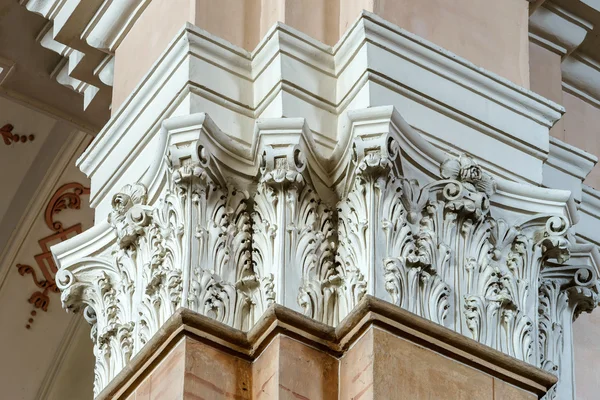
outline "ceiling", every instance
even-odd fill
[[[94,103],[84,111],[83,106],[83,96],[70,88],[62,85],[56,79],[55,72],[64,62],[64,58],[57,53],[41,46],[38,37],[46,31],[47,20],[37,14],[30,12],[16,0],[0,0],[0,67],[9,71],[1,81],[0,88],[0,96],[10,99],[71,124],[84,131],[94,134],[101,128],[108,119],[110,113],[108,104]]]
[[[594,28],[589,32],[588,32],[584,40],[578,48],[579,51],[596,60],[600,60],[600,0],[553,0],[551,1],[578,17],[592,24]]]
[[[75,166],[75,160],[85,148],[93,136],[108,119],[110,111],[106,104],[101,108],[94,104],[84,111],[82,95],[58,82],[53,72],[65,61],[60,55],[41,46],[37,38],[48,22],[40,16],[28,11],[15,0],[0,0],[0,129],[8,124],[14,126],[11,133],[19,136],[19,141],[8,144],[0,137],[0,340],[0,378],[1,398],[15,400],[49,399],[48,400],[93,398],[93,354],[88,325],[78,316],[66,313],[61,307],[59,293],[49,293],[50,302],[47,311],[36,310],[28,300],[38,288],[29,274],[21,275],[15,264],[22,263],[38,268],[34,256],[43,252],[38,241],[54,232],[44,222],[45,207],[57,188],[66,183],[77,181],[89,187],[89,181]],[[94,212],[88,207],[86,198],[80,210],[64,210],[59,214],[66,227],[81,222],[84,229],[91,226]],[[35,318],[31,317],[31,311],[37,311]],[[21,143],[21,136],[28,139]]]

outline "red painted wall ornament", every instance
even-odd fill
[[[44,215],[45,223],[54,233],[37,240],[42,252],[34,256],[37,268],[26,264],[17,264],[18,272],[23,276],[30,274],[37,288],[27,301],[35,307],[30,314],[26,328],[30,329],[38,310],[47,311],[50,301],[50,294],[59,292],[55,282],[55,276],[57,268],[49,248],[53,245],[68,239],[82,232],[81,222],[64,228],[63,223],[54,219],[57,214],[66,209],[81,209],[81,196],[89,194],[90,190],[79,183],[73,182],[61,186],[54,194],[46,207]]]
[[[19,142],[24,143],[28,141],[33,141],[36,137],[32,134],[28,135],[23,135],[13,134],[12,132],[14,128],[12,124],[6,124],[0,128],[0,133],[2,136],[4,144],[9,145],[13,143],[17,143]]]

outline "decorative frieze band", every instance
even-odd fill
[[[247,331],[272,303],[282,304],[335,327],[366,294],[374,295],[515,357],[561,375],[561,358],[565,349],[564,330],[571,330],[571,318],[581,311],[594,308],[598,300],[597,270],[594,263],[570,265],[567,261],[573,246],[567,214],[502,213],[510,219],[496,217],[491,203],[499,184],[468,156],[447,156],[420,138],[394,111],[384,108],[357,112],[347,138],[328,158],[315,151],[310,131],[301,119],[258,121],[256,143],[249,149],[234,145],[206,116],[182,118],[176,129],[163,129],[165,146],[154,160],[161,160],[138,182],[125,185],[113,197],[111,214],[93,229],[53,249],[61,267],[56,279],[66,308],[82,310],[91,324],[96,356],[96,393],[103,389],[179,307],[185,307]],[[579,253],[590,255],[593,249],[574,245]]]

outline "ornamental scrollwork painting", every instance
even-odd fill
[[[72,182],[63,185],[56,190],[46,206],[44,213],[44,220],[47,226],[53,233],[38,240],[41,253],[34,256],[35,266],[29,264],[19,263],[15,266],[21,276],[30,275],[37,289],[29,296],[28,301],[33,307],[26,325],[27,330],[31,328],[38,311],[47,312],[51,299],[51,294],[59,292],[55,280],[57,268],[50,250],[50,246],[74,236],[82,232],[82,223],[77,223],[66,228],[61,221],[55,219],[56,215],[67,209],[79,210],[81,206],[81,196],[89,195],[89,189],[80,183]]]
[[[35,135],[31,134],[27,135],[21,135],[13,133],[14,127],[12,124],[4,124],[0,129],[0,134],[2,138],[5,145],[9,146],[14,143],[24,143],[34,141]]]

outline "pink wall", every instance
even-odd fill
[[[329,45],[334,45],[364,9],[373,12],[394,23],[461,56],[478,65],[525,87],[529,87],[528,11],[527,1],[521,0],[486,1],[478,0],[251,0],[153,0],[140,17],[116,51],[112,107],[114,114],[173,38],[186,22],[190,22],[234,44],[251,51],[277,21],[281,21]]]
[[[596,310],[591,314],[582,314],[574,324],[574,349],[576,386],[577,400],[592,400],[600,398],[600,342],[599,338],[600,334],[600,312]]]

